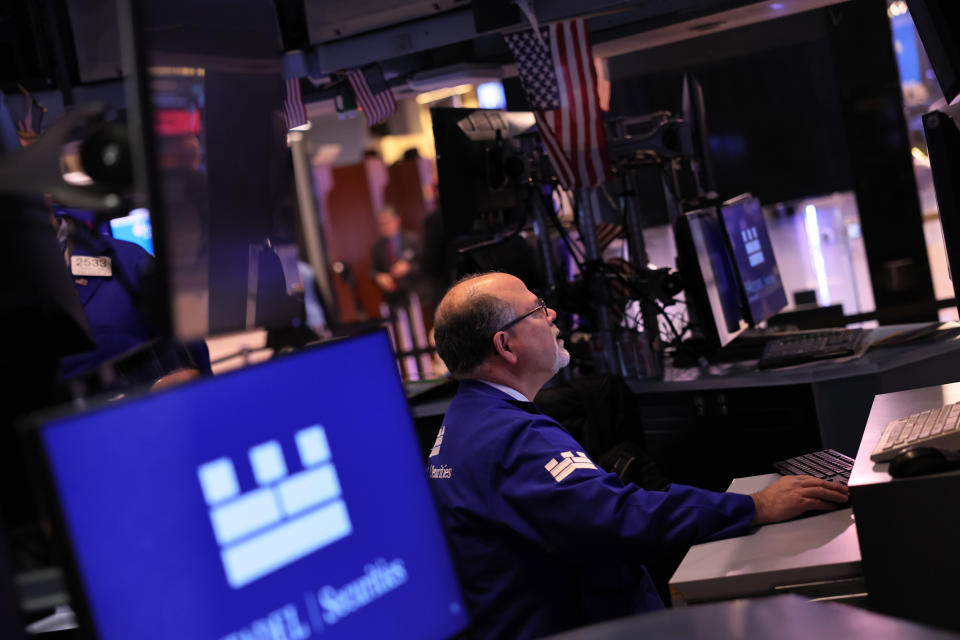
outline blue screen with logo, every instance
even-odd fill
[[[731,246],[737,271],[747,304],[750,322],[756,324],[767,319],[785,307],[787,300],[760,203],[754,198],[742,196],[723,204],[721,208],[721,215]]]
[[[446,638],[466,627],[466,614],[432,498],[396,364],[385,331],[326,344],[233,373],[48,422],[40,431],[96,637],[107,639],[183,639]]]

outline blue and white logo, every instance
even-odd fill
[[[323,427],[314,425],[296,432],[295,440],[303,470],[289,476],[279,441],[271,440],[252,447],[247,453],[258,488],[241,495],[233,462],[225,457],[206,462],[197,469],[199,482],[210,511],[210,518],[216,539],[221,548],[221,556],[228,582],[234,588],[240,588],[349,535],[352,528]]]
[[[748,260],[751,267],[755,267],[765,261],[765,259],[760,241],[758,232],[756,227],[750,227],[749,229],[741,230],[741,238],[748,256]]]

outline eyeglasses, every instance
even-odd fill
[[[496,331],[495,334],[507,330],[528,317],[535,314],[539,311],[543,311],[545,318],[547,315],[547,303],[541,298],[537,298],[538,305],[531,310],[517,317],[506,324]]]

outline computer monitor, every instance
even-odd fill
[[[150,213],[158,267],[162,273],[170,333],[182,340],[261,327],[284,328],[303,318],[303,301],[287,292],[301,290],[298,270],[286,268],[277,255],[286,248],[297,247],[296,200],[291,153],[286,145],[286,129],[281,114],[285,89],[278,61],[279,30],[275,6],[255,0],[240,0],[230,5],[230,19],[224,19],[222,7],[202,3],[118,0],[118,24],[122,35],[128,117],[137,169],[137,186]]]
[[[116,238],[137,244],[149,253],[154,254],[152,231],[149,211],[143,207],[132,211],[125,216],[111,219],[109,223],[111,235]]]
[[[697,177],[701,196],[710,193],[715,193],[717,188],[710,150],[706,116],[706,111],[703,88],[693,73],[685,73],[683,79],[681,102],[684,120],[688,123],[687,132],[689,130],[691,150],[696,161],[694,172]]]
[[[766,320],[784,308],[788,303],[759,201],[748,194],[744,194],[726,202],[721,207],[721,216],[734,259],[734,263],[745,301],[745,310],[747,321],[754,325]]]
[[[59,507],[84,607],[80,613],[99,639],[322,638],[448,638],[464,628],[467,616],[435,507],[388,336],[382,330],[317,346],[228,374],[76,414],[42,419],[37,431]]]
[[[960,5],[954,0],[907,0],[907,5],[934,72],[948,103],[952,102],[960,92]]]
[[[685,298],[691,322],[699,328],[709,354],[727,345],[748,326],[742,310],[742,299],[735,269],[722,224],[715,208],[707,208],[686,213],[678,218],[675,236],[678,252],[678,269],[684,284]]]
[[[949,272],[956,298],[960,301],[960,132],[955,119],[940,111],[933,111],[923,115],[923,124],[930,160],[932,174],[937,201],[941,228],[948,261]]]

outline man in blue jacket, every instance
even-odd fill
[[[553,323],[556,314],[514,277],[500,272],[463,279],[446,294],[436,311],[435,338],[439,355],[462,384],[450,406],[428,460],[428,471],[453,551],[472,621],[471,634],[478,638],[532,638],[597,621],[664,607],[643,565],[660,554],[677,551],[695,543],[742,534],[752,526],[791,518],[809,510],[827,510],[847,500],[847,487],[808,477],[786,477],[753,496],[711,492],[675,484],[662,491],[645,491],[599,468],[560,424],[539,412],[530,399],[570,359]]]

